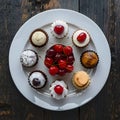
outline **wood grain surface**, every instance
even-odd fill
[[[120,57],[120,0],[0,0],[0,120],[120,120],[120,71],[119,73],[120,67],[120,61],[119,63]],[[17,31],[25,21],[26,21],[34,15],[38,13],[53,8],[62,8],[71,9],[83,13],[89,17],[98,24],[105,34],[107,38],[111,50],[112,62],[110,74],[106,83],[104,87],[100,93],[91,101],[85,105],[79,108],[72,110],[62,112],[58,112],[50,111],[44,109],[36,106],[31,103],[23,97],[15,86],[12,80],[9,70],[8,58],[9,52],[9,48],[13,38]]]

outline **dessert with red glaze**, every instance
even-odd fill
[[[51,28],[51,33],[57,38],[65,38],[63,37],[67,36],[68,32],[68,26],[66,22],[61,20],[56,20],[56,21],[52,23]]]
[[[89,34],[86,30],[78,29],[80,30],[75,31],[72,36],[72,40],[73,42],[76,46],[81,48],[87,46],[89,43],[91,39],[90,35]]]
[[[68,93],[68,88],[64,81],[60,80],[62,81],[57,80],[56,81],[52,83],[49,89],[50,91],[51,96],[56,99],[58,100],[62,99],[66,97]]]
[[[62,76],[66,74],[67,73],[72,72],[74,68],[73,64],[75,60],[72,47],[71,46],[67,46],[60,44],[56,44],[54,45],[47,50],[44,62],[45,66],[49,69],[49,73],[54,76],[55,75],[57,74],[58,75]]]

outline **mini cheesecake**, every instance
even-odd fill
[[[39,70],[34,70],[36,71],[31,72],[28,78],[28,81],[31,87],[35,88],[33,89],[38,89],[42,88],[46,85],[47,79],[47,77],[44,72],[43,72]]]
[[[45,45],[47,43],[48,39],[48,35],[44,30],[40,29],[37,29],[33,31],[30,36],[30,41],[33,46],[37,47],[41,47]]]
[[[32,67],[36,65],[38,61],[38,57],[37,53],[33,50],[27,49],[28,50],[24,50],[21,54],[20,57],[20,61],[23,66],[26,67]]]
[[[57,38],[63,38],[67,36],[68,32],[68,26],[66,22],[61,20],[56,20],[56,21],[52,23],[51,28],[51,32],[53,35],[54,36]]]
[[[72,82],[74,86],[78,89],[82,89],[80,90],[87,88],[90,83],[90,78],[88,74],[86,73],[88,72],[83,71],[79,71],[77,72],[73,75],[73,77]]]
[[[88,45],[91,39],[91,38],[88,32],[84,30],[80,29],[76,31],[75,31],[72,36],[72,40],[75,46],[79,47],[80,48],[84,47]]]

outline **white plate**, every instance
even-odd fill
[[[103,87],[107,79],[110,70],[111,62],[111,56],[109,46],[105,37],[103,33],[96,23],[95,23],[90,19],[84,15],[77,12],[71,10],[61,9],[52,9],[54,10],[49,10],[38,14],[33,17],[23,24],[21,28],[19,29],[14,38],[11,45],[9,55],[9,66],[11,74],[11,75],[16,86],[21,93],[30,101],[38,106],[51,110],[61,111],[66,110],[72,109],[80,106],[86,103],[96,96],[100,91]],[[73,72],[80,70],[84,70],[88,72],[91,77],[91,83],[89,87],[83,91],[77,91],[73,86],[71,80],[73,73],[60,78],[63,79],[67,83],[69,88],[69,92],[68,97],[62,100],[56,100],[52,98],[51,97],[48,89],[51,82],[55,80],[55,77],[50,76],[46,67],[44,66],[43,61],[45,54],[46,49],[56,43],[61,43],[67,45],[71,45],[73,48],[75,57],[75,61],[74,65],[75,69]],[[46,87],[39,91],[34,90],[29,86],[27,77],[29,72],[35,69],[40,69],[46,73],[49,79],[47,84]],[[20,61],[20,55],[23,50],[29,48],[33,49],[38,52],[38,54],[43,58],[40,58],[39,63],[37,66],[31,69],[23,69],[21,64]],[[88,46],[89,47],[87,47],[83,49],[79,49],[74,46],[71,40],[71,36],[76,29],[81,28],[87,30],[90,34],[92,38],[92,40]],[[84,69],[81,65],[79,61],[80,54],[84,51],[90,49],[96,51],[99,56],[99,63],[95,69],[87,70],[89,69]],[[49,40],[46,46],[38,49],[32,47],[28,40],[30,35],[32,31],[36,29],[37,28],[41,28],[45,30],[48,34],[49,36]],[[51,35],[50,31],[50,27],[51,23],[58,19],[63,20],[67,22],[69,26],[69,33],[67,37],[65,39],[61,40],[56,39]]]

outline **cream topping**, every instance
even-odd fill
[[[47,39],[46,34],[41,31],[38,31],[34,32],[31,39],[32,39],[33,44],[38,45],[36,46],[40,46],[44,44],[45,44],[45,43]]]
[[[46,81],[46,80],[42,73],[38,72],[33,72],[29,77],[29,81],[31,85],[35,88],[39,88],[43,87]],[[33,80],[36,79],[40,82],[40,84],[36,86],[33,84]]]
[[[57,100],[65,98],[66,95],[67,97],[68,91],[67,86],[64,81],[60,81],[56,80],[53,84],[52,82],[50,89],[49,87],[50,93],[51,94],[53,98],[57,99]],[[57,94],[54,90],[55,86],[56,86],[59,85],[63,87],[63,93],[60,95]]]
[[[84,30],[77,30],[73,35],[73,41],[75,44],[76,45],[79,47],[83,47],[87,45],[89,43],[90,39],[90,37],[88,33]],[[77,39],[77,37],[80,36],[78,35],[82,33],[83,31],[86,35],[86,37],[85,41],[80,43]]]
[[[57,20],[54,22],[53,23],[51,26],[51,31],[54,36],[58,38],[62,38],[66,36],[68,32],[68,25],[66,24],[67,23],[61,20]],[[54,32],[54,27],[57,25],[61,25],[65,28],[64,29],[63,33],[59,35]]]
[[[35,52],[31,50],[27,50],[23,51],[20,57],[20,60],[23,65],[29,67],[33,66],[36,62],[38,57],[37,56]]]

